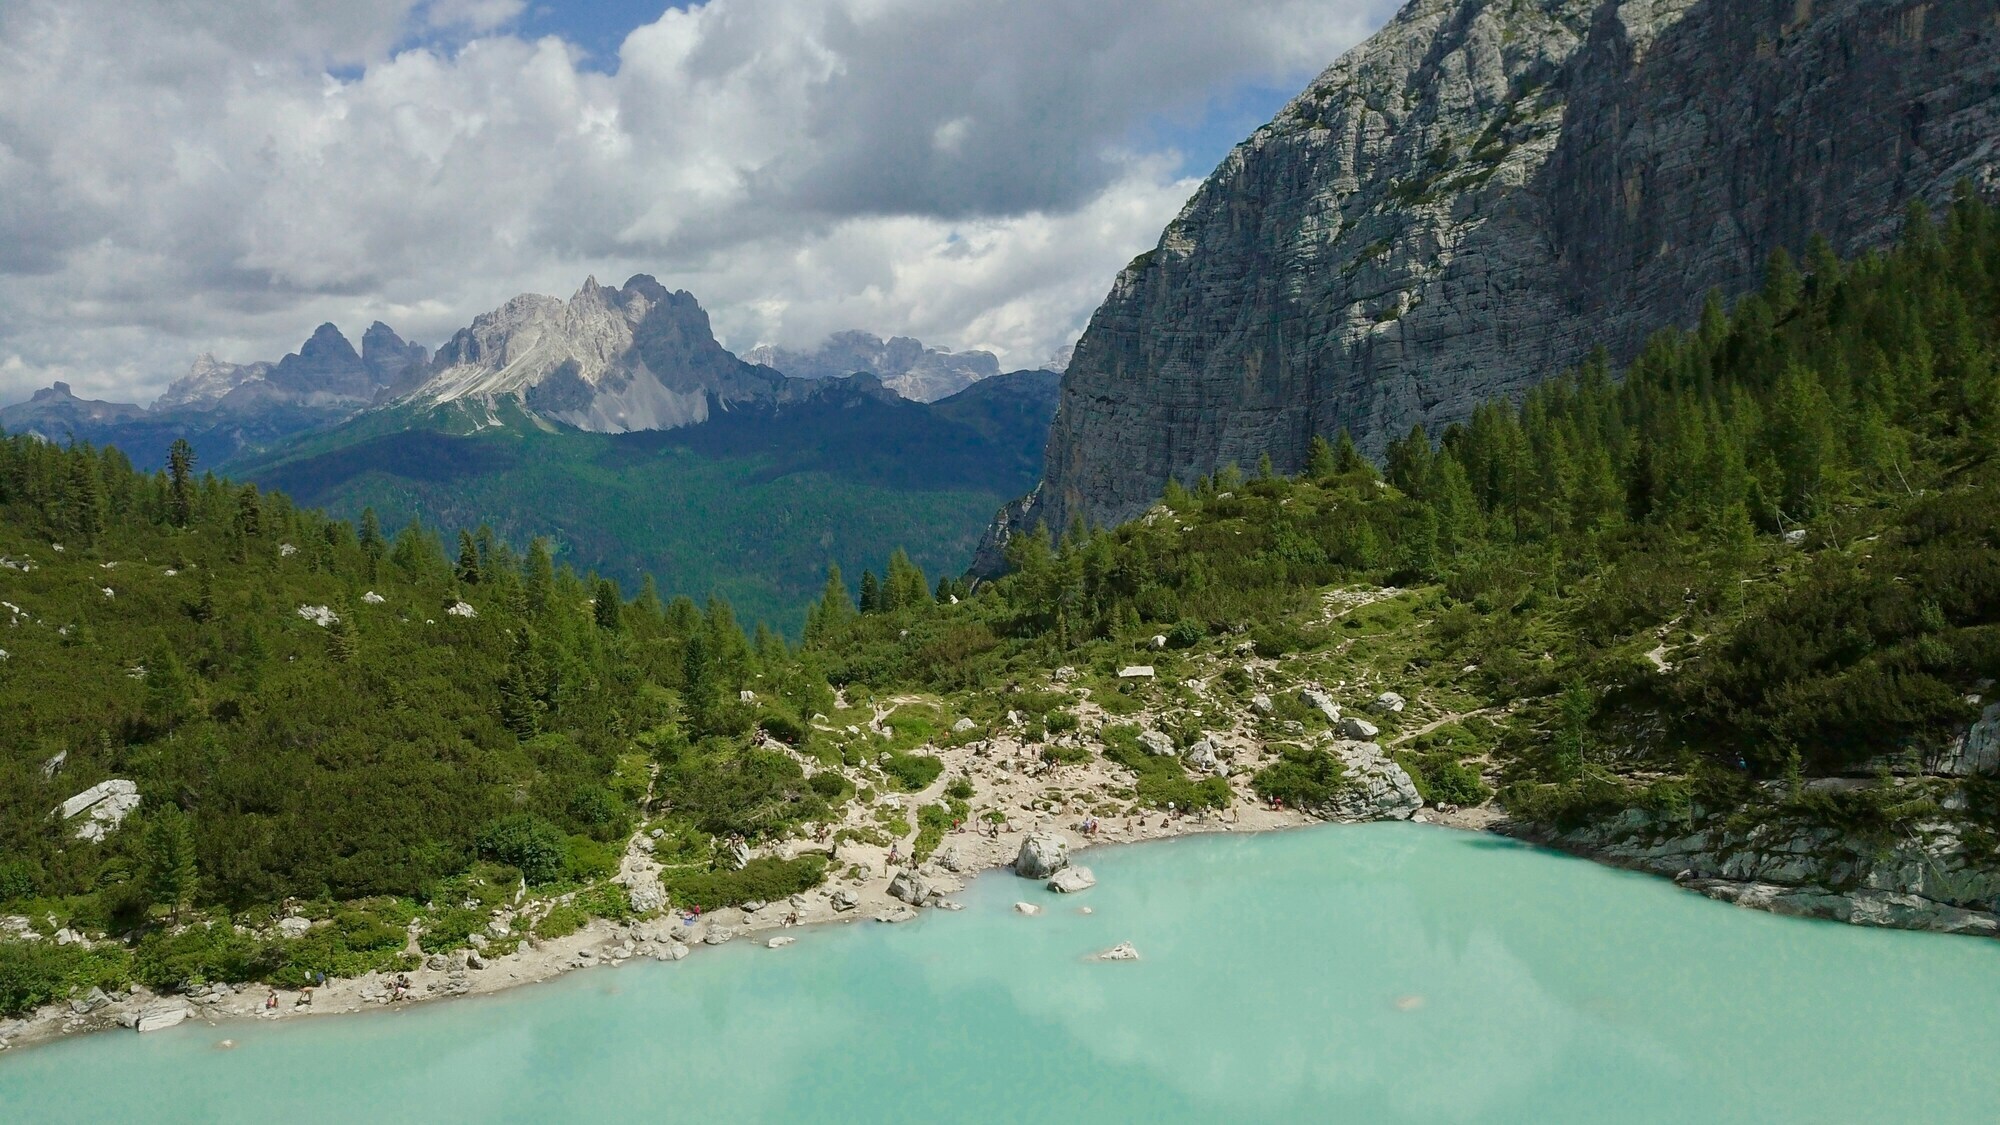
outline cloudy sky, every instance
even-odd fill
[[[641,271],[698,295],[729,347],[808,344],[848,326],[1000,352],[1008,365],[1033,366],[1076,335],[1122,263],[1148,246],[1214,162],[1319,70],[1391,15],[1396,0],[718,0],[663,9],[661,0],[5,0],[0,3],[0,404],[61,378],[87,396],[147,402],[203,350],[237,362],[281,356],[327,319],[355,338],[376,318],[429,345],[519,291],[571,294],[589,273],[610,284]]]

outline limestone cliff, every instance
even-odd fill
[[[1692,322],[1711,287],[1737,293],[1754,284],[1773,247],[1799,252],[1816,231],[1845,253],[1891,239],[1909,198],[1942,202],[1961,178],[1992,191],[2000,158],[2000,15],[1989,0],[1412,0],[1385,29],[1347,55],[1225,159],[1150,250],[1121,271],[1067,367],[1041,488],[1001,513],[979,565],[990,569],[1009,528],[1129,519],[1152,501],[1170,476],[1188,480],[1232,462],[1249,467],[1267,452],[1281,471],[1301,466],[1311,436],[1349,428],[1368,452],[1420,422],[1434,433],[1487,397],[1518,394],[1602,344],[1624,359],[1657,327]]]

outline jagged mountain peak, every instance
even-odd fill
[[[906,398],[928,402],[945,398],[980,380],[999,374],[998,358],[986,351],[953,352],[924,345],[919,339],[895,335],[886,340],[864,330],[852,329],[831,333],[816,349],[800,351],[763,344],[745,353],[744,359],[801,379],[835,378],[865,372],[876,376],[885,387]]]
[[[587,430],[609,432],[674,428],[704,421],[712,408],[771,396],[780,377],[736,359],[715,340],[708,316],[691,293],[668,289],[648,274],[635,274],[618,289],[609,289],[590,276],[569,300],[526,293],[479,317],[437,352],[426,381],[404,397],[420,405],[513,398],[539,416]]]

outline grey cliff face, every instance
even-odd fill
[[[1799,254],[1816,231],[1844,254],[1893,239],[1908,199],[1943,203],[1961,178],[2000,188],[2000,14],[1985,0],[1413,0],[1387,27],[1341,60],[1226,158],[1149,251],[1120,273],[1069,362],[1040,490],[1001,513],[977,568],[992,570],[1006,531],[1082,518],[1105,526],[1141,513],[1172,477],[1186,480],[1269,454],[1280,471],[1302,466],[1311,437],[1349,429],[1369,453],[1421,422],[1433,435],[1487,397],[1519,394],[1603,345],[1622,361],[1655,329],[1695,320],[1711,287],[1733,294],[1754,286],[1773,247]]]

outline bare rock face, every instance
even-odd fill
[[[1386,28],[1344,57],[1223,161],[1157,243],[1121,271],[1069,362],[1039,490],[1001,512],[975,567],[991,573],[1010,531],[1085,521],[1106,526],[1141,514],[1172,477],[1186,482],[1230,463],[1251,467],[1267,452],[1281,472],[1302,467],[1311,438],[1347,428],[1371,454],[1419,422],[1433,434],[1486,398],[1518,394],[1603,346],[1622,361],[1660,326],[1693,323],[1710,288],[1737,294],[1756,284],[1774,247],[1801,254],[1815,231],[1844,254],[1891,240],[1909,199],[1942,204],[1962,178],[2000,190],[2000,16],[1983,0],[1412,0]]]
[[[777,372],[745,363],[723,349],[713,336],[707,315],[690,293],[669,290],[647,275],[636,275],[616,290],[590,279],[566,302],[552,296],[524,294],[479,317],[438,351],[426,380],[406,397],[420,404],[514,400],[538,415],[588,431],[611,432],[670,429],[706,421],[712,408],[772,398],[785,380]]]

